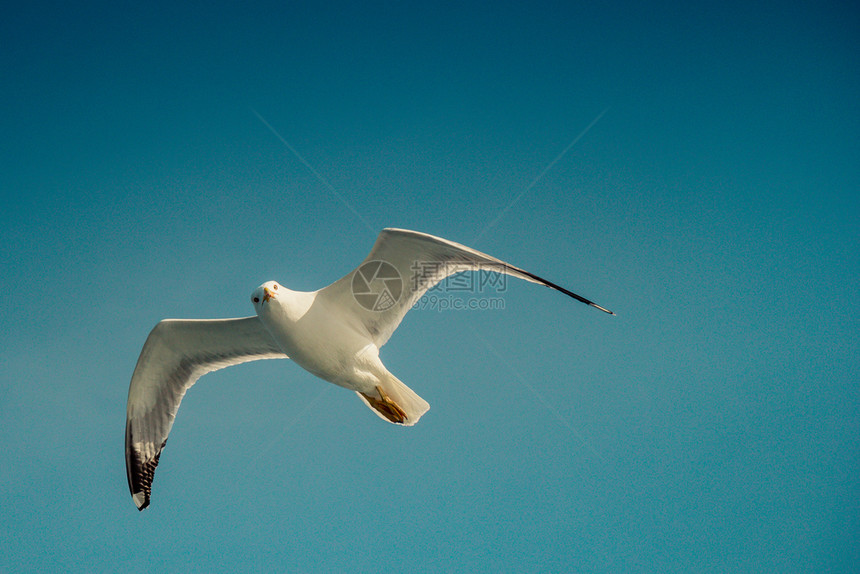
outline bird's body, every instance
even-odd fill
[[[341,308],[324,296],[317,297],[320,292],[295,292],[271,281],[259,287],[252,296],[260,321],[287,356],[304,369],[324,380],[369,397],[380,388],[388,395],[401,398],[401,408],[407,409],[405,420],[395,422],[409,426],[413,425],[429,408],[428,404],[410,391],[414,397],[401,397],[403,384],[386,369],[379,357],[379,349],[368,331],[360,321],[353,321],[351,315],[342,313]]]
[[[347,376],[345,370],[355,353],[368,342],[352,329],[345,329],[346,325],[316,301],[317,292],[298,292],[287,289],[274,282],[268,282],[256,290],[260,302],[255,304],[259,319],[284,352],[296,363],[306,370],[325,380],[337,384]]]
[[[370,254],[356,270],[325,288],[312,292],[291,291],[272,280],[258,287],[250,297],[258,315],[239,319],[162,321],[151,331],[138,360],[129,389],[126,432],[126,457],[129,485],[135,503],[140,510],[148,506],[154,471],[185,392],[204,374],[228,366],[257,359],[288,358],[319,378],[356,392],[363,402],[385,421],[408,426],[415,425],[430,405],[387,370],[378,354],[407,312],[426,291],[451,274],[478,269],[511,275],[531,282],[543,284],[604,311],[612,313],[582,297],[537,276],[478,251],[438,237],[407,230],[386,229],[381,232]]]

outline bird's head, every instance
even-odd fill
[[[276,299],[281,286],[275,281],[268,281],[255,289],[251,295],[251,301],[258,313],[271,299]]]

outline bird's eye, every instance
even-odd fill
[[[278,288],[278,284],[274,284],[273,287],[274,290],[277,290]]]
[[[253,297],[253,299],[252,299],[254,303],[258,303],[259,302],[259,298],[257,297]]]

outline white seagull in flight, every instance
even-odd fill
[[[133,500],[140,511],[149,505],[153,475],[184,394],[202,375],[229,366],[260,359],[290,359],[319,378],[355,391],[360,399],[384,420],[400,425],[413,426],[429,408],[429,404],[388,371],[379,358],[379,349],[386,343],[409,310],[432,287],[450,275],[466,271],[493,271],[547,286],[609,314],[614,313],[545,279],[461,244],[419,232],[390,228],[382,230],[368,256],[357,269],[325,288],[312,292],[292,291],[272,280],[255,289],[250,297],[257,315],[244,318],[201,320],[164,319],[149,333],[132,376],[128,395],[125,449],[128,483]]]

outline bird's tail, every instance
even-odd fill
[[[375,397],[370,397],[360,392],[356,392],[360,399],[378,416],[386,421],[407,426],[412,426],[429,410],[430,405],[395,376],[388,373],[385,382],[379,386],[386,396]],[[386,397],[395,404],[397,408],[391,406],[385,401]],[[403,417],[398,416],[400,413]]]

